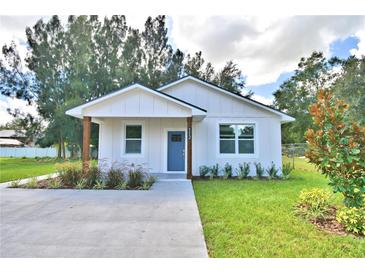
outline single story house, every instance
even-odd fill
[[[199,167],[203,165],[211,166],[217,163],[222,167],[227,162],[231,164],[234,169],[242,162],[260,162],[264,167],[268,167],[272,162],[279,168],[282,162],[281,149],[281,124],[295,120],[294,118],[280,111],[253,100],[192,76],[187,76],[162,86],[156,90],[139,84],[133,84],[68,110],[66,114],[82,119],[84,128],[83,137],[83,146],[88,148],[89,144],[91,122],[99,124],[99,141],[98,158],[109,166],[116,162],[128,162],[138,164],[144,164],[154,173],[179,173],[186,174],[187,178],[199,175]],[[89,159],[88,150],[83,150],[84,167],[87,168]]]

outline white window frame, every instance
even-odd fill
[[[144,123],[140,122],[135,122],[131,121],[131,122],[124,123],[123,128],[122,136],[123,144],[123,153],[122,153],[124,157],[143,157],[144,155],[144,143],[145,135],[144,131],[145,131]],[[139,153],[126,153],[126,141],[128,140],[141,140],[141,152]],[[127,126],[141,126],[141,139],[135,138],[126,138],[127,130]]]
[[[219,131],[218,139],[219,145],[219,150],[218,150],[220,154],[227,155],[233,155],[237,154],[237,142],[236,125],[238,124],[228,123],[219,123],[219,127],[218,125]],[[222,125],[231,125],[235,126],[234,131],[234,139],[222,138],[220,136],[220,126]],[[220,146],[222,145],[220,144],[222,140],[225,141],[232,141],[234,142],[234,146],[235,152],[233,153],[221,153]]]
[[[217,155],[221,158],[257,158],[258,152],[258,143],[257,124],[256,122],[248,121],[231,121],[233,122],[227,121],[220,121],[217,125]],[[239,140],[246,140],[246,139],[240,139],[238,138],[237,129],[237,125],[249,125],[254,127],[253,143],[254,147],[254,153],[239,153]],[[222,139],[225,140],[234,140],[235,142],[235,153],[221,153],[220,150],[220,140],[221,142],[220,133],[220,125],[234,125],[235,127],[235,138],[233,139]],[[251,140],[252,139],[248,139],[247,140]]]

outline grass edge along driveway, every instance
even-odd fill
[[[6,182],[14,180],[28,178],[36,176],[44,175],[56,172],[56,163],[62,162],[62,160],[58,160],[54,158],[47,158],[43,159],[41,158],[37,159],[33,158],[8,158],[2,157],[0,160],[0,183]]]
[[[292,174],[292,179],[285,181],[262,181],[244,180],[240,181],[230,180],[194,181],[194,189],[210,257],[327,257],[365,257],[365,239],[351,236],[339,236],[320,231],[313,225],[298,217],[293,212],[293,207],[298,199],[299,192],[305,188],[317,187],[329,189],[327,178],[315,171],[314,167],[307,163],[302,159],[296,159],[296,169]],[[341,206],[341,196],[337,193],[333,198],[333,203]]]

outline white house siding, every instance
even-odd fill
[[[162,91],[203,108],[207,110],[207,115],[205,119],[199,122],[193,122],[193,175],[199,175],[199,166],[204,165],[212,165],[217,163],[222,167],[227,162],[231,164],[235,170],[239,163],[247,162],[251,162],[251,175],[254,175],[254,162],[260,162],[266,169],[273,161],[277,168],[281,168],[281,124],[279,116],[271,112],[255,106],[211,88],[192,81],[185,81]],[[255,150],[255,156],[238,155],[226,156],[219,155],[219,131],[218,127],[219,123],[231,123],[254,123],[256,131]]]
[[[99,128],[99,162],[103,165],[109,166],[114,163],[121,163],[125,162],[145,165],[152,172],[166,172],[166,157],[167,153],[166,146],[167,130],[186,130],[187,125],[186,118],[104,118]],[[125,126],[127,123],[132,124],[142,124],[142,155],[126,155],[124,152],[124,146]]]
[[[273,118],[226,118],[207,117],[202,122],[193,122],[193,175],[199,175],[199,166],[203,165],[207,165],[211,166],[218,163],[222,169],[226,162],[232,165],[235,170],[238,167],[239,163],[247,162],[251,163],[251,175],[255,175],[253,162],[260,162],[266,169],[273,161],[277,168],[281,168],[281,136],[280,134],[281,128],[279,119]],[[223,156],[219,154],[219,123],[255,123],[256,136],[255,141],[255,156],[241,155]]]

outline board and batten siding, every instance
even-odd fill
[[[236,116],[241,117],[243,116],[247,118],[254,117],[280,117],[271,112],[267,111],[262,108],[253,105],[227,94],[196,82],[188,80],[163,90],[161,91],[164,92],[175,97],[183,100],[207,110],[207,117],[234,117]]]
[[[281,168],[282,164],[281,151],[281,122],[279,116],[262,108],[253,105],[214,89],[193,81],[186,81],[163,90],[163,92],[203,108],[207,110],[207,117],[201,121],[193,123],[193,175],[199,175],[199,166],[204,165],[212,166],[217,163],[222,167],[228,162],[236,169],[240,163],[247,162],[251,162],[251,175],[255,175],[253,162],[260,162],[266,168],[273,162],[277,168]],[[231,123],[235,124],[244,123],[255,124],[255,155],[223,155],[219,154],[219,123]]]
[[[86,108],[83,114],[84,116],[99,117],[185,117],[191,113],[191,110],[185,107],[176,104],[166,99],[136,88],[127,92],[105,100],[95,105]]]

